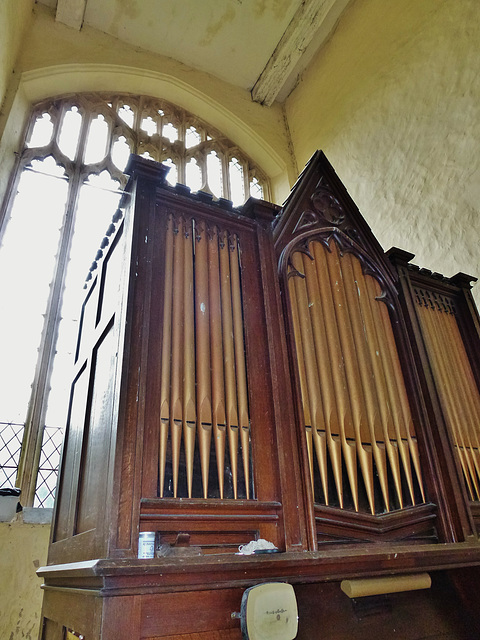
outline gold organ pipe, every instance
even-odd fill
[[[348,308],[352,319],[351,326],[356,352],[361,385],[363,390],[367,422],[369,429],[369,442],[372,448],[385,507],[389,511],[388,484],[385,448],[380,448],[376,440],[381,433],[378,415],[379,400],[377,394],[377,387],[368,342],[373,339],[370,331],[371,327],[366,320],[368,301],[362,297],[364,292],[360,288],[364,275],[358,278],[354,271],[354,262],[358,263],[358,259],[353,257],[349,252],[342,257],[342,270],[345,286],[345,291]],[[371,500],[373,505],[373,486]]]
[[[206,223],[196,224],[195,255],[195,314],[196,348],[197,388],[197,408],[199,443],[204,495],[208,490],[208,480],[212,423],[211,392],[210,334],[210,306],[208,280],[209,276],[207,232]]]
[[[193,275],[193,226],[191,222],[187,226],[186,222],[183,235],[184,251],[184,270],[183,303],[184,325],[183,348],[183,431],[186,464],[188,497],[192,497],[193,472],[196,424],[195,393],[195,339]]]
[[[331,367],[328,358],[328,341],[325,328],[325,321],[323,312],[318,278],[314,256],[310,258],[303,254],[303,263],[308,295],[308,305],[310,312],[315,348],[324,418],[324,427],[326,434],[327,445],[330,456],[337,495],[340,505],[343,501],[342,474],[342,455],[340,439],[332,434],[332,429],[335,434],[339,434],[339,422],[335,398]],[[326,453],[325,455],[325,471],[326,469]],[[311,249],[313,252],[314,242]]]
[[[445,387],[446,383],[443,374],[442,366],[439,360],[438,349],[444,348],[444,345],[438,345],[438,336],[435,335],[435,328],[431,319],[431,314],[432,310],[420,305],[420,315],[423,332],[433,371],[442,406],[445,412],[450,429],[458,455],[468,490],[472,499],[474,494],[469,475],[469,467],[465,455],[465,450],[460,441],[461,437]]]
[[[184,283],[184,220],[180,218],[174,230],[173,275],[172,332],[172,345],[170,423],[172,452],[173,494],[177,498],[178,484],[178,477],[180,461],[180,449],[183,420],[182,407],[183,375],[183,341],[184,315],[183,311],[184,299],[183,291]]]
[[[429,326],[430,344],[433,349],[433,357],[437,371],[437,381],[440,387],[443,404],[449,418],[449,422],[457,443],[457,448],[472,499],[479,498],[479,490],[474,462],[471,455],[464,430],[465,418],[464,409],[459,402],[458,389],[452,388],[452,380],[449,372],[451,364],[445,351],[446,337],[443,331],[443,318],[433,305],[430,309],[422,307],[422,312],[428,326]]]
[[[392,444],[392,440],[396,440],[389,403],[384,368],[380,354],[381,349],[377,333],[378,325],[374,320],[374,314],[378,313],[378,303],[368,291],[366,280],[370,277],[363,274],[359,260],[353,260],[353,269],[360,295],[364,301],[362,307],[366,329],[368,337],[367,344],[370,353],[370,357],[378,398],[378,411],[380,415],[380,424],[374,429],[377,439],[382,436],[390,467],[399,504],[403,504],[400,468],[398,454],[398,448]],[[386,507],[389,511],[388,487],[382,489],[383,496],[387,498]]]
[[[312,422],[309,401],[307,383],[306,372],[300,328],[298,303],[296,299],[295,286],[295,279],[300,276],[294,275],[290,277],[288,282],[292,315],[292,319],[298,366],[301,395],[305,426],[307,451],[312,491],[314,493],[314,479],[313,460],[312,437]]]
[[[243,317],[241,295],[240,268],[240,257],[237,237],[233,235],[230,250],[230,264],[232,299],[233,323],[235,354],[235,364],[237,388],[239,424],[246,492],[246,497],[248,500],[250,496],[249,479],[249,440],[250,442],[247,384],[245,357],[245,349],[243,327]]]
[[[237,465],[238,453],[238,419],[236,390],[235,357],[233,334],[233,325],[229,250],[227,232],[222,232],[220,242],[220,257],[221,291],[223,349],[224,357],[225,390],[228,440],[230,453],[230,462],[232,475],[234,498],[237,498],[237,487],[238,469]]]
[[[331,251],[327,261],[334,302],[334,306],[340,338],[341,348],[344,358],[347,383],[351,400],[352,414],[357,453],[367,494],[371,512],[375,513],[374,501],[373,470],[372,452],[363,444],[369,440],[368,430],[366,426],[366,410],[364,397],[359,382],[360,374],[354,339],[349,315],[343,274],[340,262],[340,255],[339,250],[335,242],[330,242]]]
[[[478,461],[474,453],[474,448],[471,437],[471,431],[469,427],[469,423],[471,419],[471,414],[469,410],[470,403],[463,393],[463,381],[458,384],[458,380],[455,375],[451,373],[452,364],[452,360],[457,361],[454,347],[447,354],[445,347],[441,354],[444,365],[449,372],[445,381],[457,420],[458,427],[464,447],[464,453],[478,500],[479,496],[480,498],[478,480],[479,476]],[[447,313],[434,308],[433,318],[441,343],[444,345],[450,344],[451,336],[446,327]],[[454,366],[454,371],[459,370]]]
[[[161,360],[160,417],[159,460],[159,475],[160,497],[163,497],[164,491],[165,472],[167,455],[168,427],[170,412],[169,404],[170,396],[171,341],[172,321],[172,296],[173,274],[173,229],[174,221],[170,215],[167,221],[165,241],[164,286],[163,309],[163,327]]]
[[[397,395],[400,400],[400,404],[403,417],[404,429],[406,433],[406,437],[408,448],[414,467],[423,503],[425,498],[417,440],[404,380],[389,314],[388,310],[385,304],[381,304],[380,311],[382,316],[385,334],[391,347],[389,351],[389,356],[391,360],[394,372],[394,378],[397,390]]]
[[[220,499],[224,496],[224,472],[226,429],[224,369],[222,329],[220,268],[219,263],[218,231],[215,227],[208,239],[209,292],[210,296],[210,342],[212,369],[212,404],[213,426]]]
[[[328,484],[327,475],[326,442],[325,436],[321,437],[318,432],[322,429],[325,433],[325,423],[321,399],[320,384],[317,366],[311,321],[309,311],[309,303],[305,279],[296,276],[295,281],[296,296],[299,304],[299,319],[301,339],[306,372],[306,376],[310,405],[312,424],[312,436],[319,465],[323,491],[328,505]],[[304,267],[301,254],[297,252],[292,257],[292,262],[295,269],[301,273],[304,271]]]
[[[355,508],[358,512],[358,497],[356,451],[355,436],[352,424],[351,412],[345,373],[345,364],[340,342],[339,331],[335,314],[332,286],[329,275],[327,256],[327,250],[319,242],[314,242],[313,247],[323,311],[328,345],[328,355],[334,388],[337,409],[339,433],[346,469]],[[340,506],[343,507],[343,497]]]
[[[470,445],[470,454],[475,465],[477,481],[480,477],[479,462],[479,437],[478,426],[480,426],[479,396],[478,389],[473,379],[473,375],[465,348],[456,323],[455,315],[445,312],[442,315],[446,339],[451,347],[450,355],[454,365],[453,369],[461,374],[462,378],[460,381],[457,376],[450,378],[450,382],[458,388],[459,401],[463,407],[466,414],[465,429]]]
[[[452,351],[456,364],[456,369],[462,373],[462,382],[459,384],[462,396],[469,415],[469,420],[467,426],[470,436],[474,441],[472,453],[476,463],[475,465],[478,473],[478,461],[480,453],[479,428],[480,428],[480,394],[476,383],[473,374],[465,347],[459,331],[455,316],[452,314],[447,314],[445,320],[453,347]]]
[[[396,345],[393,338],[393,334],[386,332],[390,325],[388,310],[383,302],[374,299],[378,296],[377,286],[379,290],[378,282],[371,277],[365,281],[370,295],[374,321],[376,325],[380,348],[380,355],[385,373],[385,378],[389,401],[392,413],[397,446],[399,451],[412,503],[415,504],[413,485],[410,463],[408,443],[403,417],[401,403],[398,393],[397,381],[392,358],[392,352],[396,355]],[[403,498],[400,488],[400,507],[403,508]],[[383,317],[384,312],[387,318]]]

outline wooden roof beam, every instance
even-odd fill
[[[251,91],[252,99],[269,107],[277,98],[281,100],[286,98],[295,85],[298,76],[305,68],[317,50],[327,39],[332,32],[340,16],[351,0],[303,0]]]
[[[86,8],[87,0],[57,0],[56,21],[60,22],[77,30],[81,29],[83,22]]]

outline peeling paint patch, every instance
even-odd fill
[[[200,40],[199,44],[202,46],[207,46],[211,44],[213,40],[222,29],[225,25],[233,21],[236,15],[235,7],[229,6],[217,20],[213,22],[207,27],[204,37]]]

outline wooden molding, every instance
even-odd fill
[[[304,0],[300,5],[274,51],[256,82],[251,93],[253,100],[267,106],[271,105],[288,82],[287,94],[292,89],[298,75],[306,66],[316,50],[326,41],[341,14],[351,0]]]
[[[82,26],[87,2],[87,0],[58,0],[56,15],[56,21],[63,23],[77,30],[80,30]]]

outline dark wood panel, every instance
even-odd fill
[[[239,622],[231,618],[231,612],[240,611],[243,590],[228,589],[220,591],[198,591],[193,598],[191,593],[181,593],[146,596],[142,598],[141,629],[140,638],[181,634],[198,633],[233,628],[238,628]],[[171,615],[171,611],[175,611],[175,616]]]
[[[398,638],[402,640],[475,640],[479,635],[472,622],[462,611],[459,600],[451,585],[442,574],[434,577],[432,589],[412,592],[367,597],[351,600],[341,591],[339,583],[315,585],[296,585],[295,590],[298,603],[299,623],[297,640],[344,640],[348,638],[363,640]]]
[[[101,600],[90,594],[75,593],[68,590],[48,590],[45,595],[42,614],[45,619],[50,620],[58,625],[50,625],[57,629],[60,624],[67,629],[71,629],[85,636],[88,640],[99,637],[99,620],[101,613]],[[49,635],[45,635],[45,640],[53,640],[55,636],[51,639]]]
[[[227,629],[223,630],[203,632],[199,633],[186,634],[167,636],[162,636],[162,640],[242,640],[242,634],[240,629]],[[158,636],[146,639],[144,640],[157,640]]]
[[[104,325],[119,308],[122,301],[122,292],[124,285],[124,271],[125,249],[123,244],[124,238],[124,223],[122,222],[103,262],[100,283],[100,288],[97,313],[93,326],[100,324]]]
[[[69,414],[62,454],[59,488],[57,495],[52,542],[56,542],[67,538],[73,535],[79,467],[87,402],[89,368],[85,362],[73,384],[72,388]]]
[[[116,359],[116,345],[113,321],[95,349],[93,359],[88,422],[85,429],[78,497],[78,508],[75,533],[82,533],[96,528],[104,515],[106,506],[106,494],[108,483],[110,443],[112,428],[113,398],[113,391],[115,379]]]

